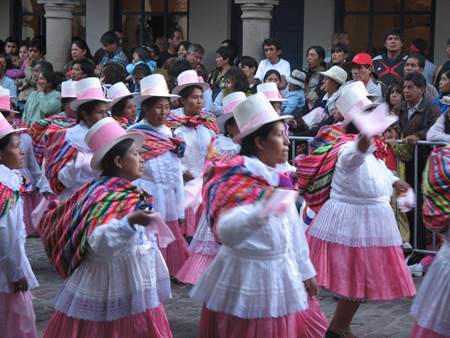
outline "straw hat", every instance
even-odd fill
[[[0,115],[0,139],[1,139],[12,133],[19,132],[27,130],[28,129],[24,128],[14,129],[10,124],[1,113]]]
[[[306,73],[302,71],[295,69],[291,72],[291,75],[287,78],[287,82],[301,87],[303,90],[305,87]]]
[[[292,118],[292,116],[280,116],[274,109],[272,105],[265,95],[261,93],[254,94],[236,106],[233,113],[238,127],[240,131],[234,138],[234,142],[240,143],[243,138],[254,132],[264,125],[270,123],[277,121],[287,120]]]
[[[239,92],[234,92],[229,94],[223,98],[223,108],[224,114],[221,115],[217,118],[216,123],[221,131],[221,132],[225,132],[225,124],[229,119],[233,117],[233,112],[235,107],[240,103],[246,99],[247,97],[244,92],[238,91]]]
[[[177,85],[172,91],[173,94],[179,94],[182,90],[186,88],[194,85],[202,87],[202,91],[205,91],[210,88],[208,84],[203,82],[203,78],[197,74],[198,73],[194,70],[188,70],[179,74],[177,78]]]
[[[140,86],[141,92],[135,97],[133,101],[138,107],[142,102],[148,98],[153,97],[165,97],[170,99],[174,98],[178,98],[179,96],[174,94],[170,94],[168,88],[167,83],[163,75],[159,74],[153,74],[143,78],[140,82]]]
[[[335,65],[326,71],[320,72],[320,74],[329,78],[330,78],[340,84],[342,84],[346,82],[347,78],[347,73],[344,69],[340,67]]]
[[[257,85],[257,93],[261,93],[265,95],[267,99],[271,102],[282,102],[287,100],[283,98],[282,97],[277,87],[276,83],[272,82],[266,82],[268,83],[264,83]]]
[[[367,91],[362,81],[354,81],[342,87],[340,96],[335,100],[335,106],[338,110],[344,117],[345,120],[350,121],[353,114],[354,113],[365,110],[376,106],[379,104],[373,102],[367,97],[368,95]]]
[[[6,111],[10,112],[19,113],[11,108],[11,101],[10,90],[6,88],[4,88],[0,86],[0,111]]]
[[[70,103],[70,107],[73,111],[77,110],[79,106],[85,103],[93,101],[101,101],[109,104],[110,100],[106,99],[99,79],[95,77],[89,77],[76,82],[75,87],[76,85],[76,99]]]
[[[76,92],[76,81],[69,80],[61,83],[61,98],[75,98],[77,97]]]
[[[136,144],[139,149],[142,145],[144,140],[142,133],[127,133],[112,117],[107,117],[100,120],[90,128],[85,137],[85,141],[94,154],[90,163],[91,168],[95,170],[103,170],[100,166],[102,160],[107,153],[118,143],[126,139],[132,139]]]

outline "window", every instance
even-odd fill
[[[433,29],[435,0],[336,0],[336,10],[335,31],[347,31],[350,35],[352,51],[357,52],[367,51],[375,55],[384,51],[384,36],[387,30],[398,28],[403,32],[405,43],[404,45],[406,49],[414,39],[421,38],[427,41],[429,53],[433,52]]]
[[[123,44],[126,49],[131,49],[139,45],[147,45],[155,42],[158,37],[166,36],[168,31],[174,28],[179,28],[182,32],[184,40],[187,38],[188,14],[188,0],[114,0],[114,28],[123,30],[124,35]]]

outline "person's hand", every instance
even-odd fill
[[[410,135],[404,138],[403,140],[405,143],[410,145],[414,145],[419,141],[419,137],[418,136],[413,134],[414,135]]]
[[[188,182],[194,179],[194,177],[190,171],[185,171],[187,172],[183,173],[183,178],[184,182]]]
[[[139,225],[146,226],[150,224],[153,220],[153,212],[148,210],[136,210],[127,217],[129,224],[132,225],[138,224]]]
[[[315,277],[312,278],[307,280],[306,280],[303,282],[306,289],[310,297],[317,296],[318,292],[319,292],[319,288]]]
[[[397,180],[393,185],[394,189],[396,190],[397,194],[403,194],[407,192],[409,188],[410,190],[411,188],[411,186],[406,182],[401,180]]]
[[[360,152],[363,153],[367,152],[372,143],[372,139],[367,136],[363,134],[360,134],[360,135],[357,142],[357,147]]]
[[[12,288],[14,293],[20,292],[24,292],[28,290],[28,283],[26,278],[24,277],[17,281],[12,283]]]

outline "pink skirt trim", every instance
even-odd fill
[[[309,303],[310,307],[305,311],[290,314],[286,316],[275,318],[265,318],[245,319],[222,313],[212,311],[203,306],[201,314],[200,325],[200,333],[199,338],[311,338],[324,337],[328,324],[324,315],[321,311],[318,301],[310,298]]]
[[[420,326],[415,321],[413,328],[410,338],[450,338],[450,335],[441,335],[431,330]]]
[[[24,203],[24,221],[27,235],[38,235],[38,231],[36,229],[33,225],[32,218],[32,213],[38,205],[42,197],[40,193],[36,191],[31,191],[33,192],[28,192],[21,195]]]
[[[404,256],[400,247],[350,247],[321,240],[308,235],[308,240],[310,248],[310,257],[317,271],[317,281],[320,286],[342,297],[357,300],[366,300],[383,301],[394,300],[414,296],[416,292],[415,285],[404,261]]]
[[[27,292],[9,293],[0,293],[0,336],[3,338],[37,338],[38,336],[35,324],[36,319],[33,307],[31,294],[28,290]]]
[[[159,248],[162,254],[168,267],[170,276],[174,276],[187,260],[190,254],[188,244],[182,235],[180,227],[178,221],[169,221],[165,223],[167,224],[174,235],[176,240],[167,246],[167,248]]]
[[[64,313],[55,311],[50,319],[43,335],[43,338],[137,338],[172,338],[172,335],[167,317],[162,304],[156,308],[150,309],[145,312],[117,320],[111,321],[94,321],[84,320],[66,316]]]
[[[203,209],[201,204],[195,212],[192,208],[187,208],[185,211],[185,221],[184,226],[182,229],[182,234],[189,237],[193,237],[201,216]]]
[[[181,268],[176,275],[177,280],[183,283],[195,285],[200,278],[216,256],[210,256],[198,253],[192,253]]]

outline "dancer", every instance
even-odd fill
[[[245,338],[323,337],[326,329],[326,319],[320,311],[317,301],[307,297],[316,295],[315,270],[309,258],[309,252],[304,232],[300,225],[300,219],[293,200],[288,202],[285,209],[264,214],[272,204],[268,202],[273,195],[279,193],[282,180],[279,165],[285,164],[288,158],[289,142],[283,121],[292,118],[288,116],[279,116],[263,94],[259,93],[248,98],[234,109],[234,114],[240,133],[233,138],[241,144],[240,155],[216,163],[212,168],[211,175],[204,188],[207,215],[211,220],[214,235],[222,244],[216,257],[191,292],[193,299],[203,302],[200,327],[200,337],[217,338]]]
[[[132,98],[138,93],[131,93],[128,89],[123,82],[118,82],[111,86],[108,90],[107,96],[111,101],[109,104],[109,108],[111,112],[111,116],[125,129],[136,122],[136,106]]]
[[[156,221],[151,209],[152,198],[130,182],[143,175],[143,161],[138,152],[143,142],[143,135],[136,133],[128,133],[111,118],[106,118],[97,122],[86,135],[86,142],[94,153],[90,163],[93,169],[101,171],[102,175],[84,186],[67,200],[48,213],[40,223],[41,236],[47,253],[58,273],[67,280],[56,298],[54,312],[44,333],[43,338],[79,337],[122,337],[155,338],[172,336],[162,302],[170,297],[170,281],[166,265],[156,244],[154,233],[149,227]]]
[[[0,328],[1,336],[7,338],[37,338],[37,332],[35,324],[35,317],[30,290],[38,287],[38,283],[32,270],[25,251],[25,226],[23,222],[23,202],[20,195],[24,188],[24,179],[14,171],[24,167],[24,154],[20,147],[20,138],[18,133],[26,129],[14,129],[0,113]]]
[[[412,306],[411,313],[415,320],[414,326],[410,338],[450,338],[450,310],[449,306],[450,298],[450,233],[449,229],[450,219],[450,197],[449,193],[450,177],[449,167],[450,163],[450,146],[435,149],[431,154],[424,173],[423,188],[424,200],[423,211],[424,223],[430,230],[438,232],[443,239],[443,244],[436,257],[427,272]]]
[[[184,154],[185,145],[182,139],[172,137],[172,131],[164,124],[170,112],[170,99],[179,97],[169,93],[166,81],[162,75],[154,74],[141,79],[141,93],[135,99],[136,104],[141,107],[143,119],[129,128],[130,131],[142,133],[144,137],[144,143],[141,155],[145,161],[143,177],[133,182],[140,188],[154,197],[154,210],[160,213],[177,239],[166,248],[161,250],[169,269],[170,275],[174,277],[189,255],[187,243],[182,235],[180,226],[184,221],[184,206],[183,202],[184,194],[183,180],[181,168],[181,159]]]

